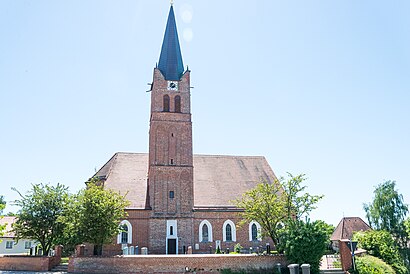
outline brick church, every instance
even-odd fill
[[[123,193],[131,203],[127,209],[128,217],[120,223],[124,229],[118,236],[113,245],[104,247],[104,254],[113,254],[125,246],[147,247],[150,254],[183,254],[191,245],[193,253],[204,253],[215,252],[217,245],[223,250],[234,249],[235,244],[240,243],[243,247],[256,249],[264,246],[269,241],[260,237],[260,226],[256,221],[238,227],[240,209],[235,206],[232,201],[241,197],[244,192],[255,187],[262,179],[273,184],[275,175],[265,158],[260,156],[193,155],[190,95],[190,70],[184,69],[173,7],[171,3],[158,65],[154,68],[151,89],[151,105],[149,139],[149,153],[115,153],[109,161],[95,174],[103,183],[105,187]]]

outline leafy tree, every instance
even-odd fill
[[[5,210],[6,203],[3,196],[0,196],[0,218],[2,218],[3,212],[4,208]],[[0,225],[0,236],[3,236],[4,235],[4,231],[6,227],[6,225]],[[1,239],[0,241],[1,243]]]
[[[307,187],[301,184],[306,180],[305,174],[294,176],[290,173],[287,173],[288,179],[286,180],[283,178],[280,179],[281,184],[286,194],[286,204],[287,218],[293,218],[300,219],[302,216],[307,215],[313,210],[316,209],[316,205],[318,201],[324,197],[323,195],[311,195],[305,191]]]
[[[329,234],[328,227],[321,221],[309,222],[311,221],[304,222],[300,220],[288,221],[286,228],[281,229],[278,247],[280,251],[284,251],[289,262],[300,264],[307,263],[311,265],[311,273],[319,273],[320,261],[325,252],[329,242]]]
[[[286,213],[285,202],[285,197],[283,194],[283,190],[279,182],[275,181],[274,183],[270,184],[266,182],[259,183],[255,188],[244,193],[241,200],[237,200],[236,204],[239,208],[243,208],[245,211],[241,214],[243,219],[242,223],[246,222],[257,221],[261,226],[263,228],[261,232],[262,236],[269,236],[276,246],[278,243],[278,238],[279,224],[285,219]]]
[[[62,231],[57,237],[56,241],[64,246],[63,252],[63,256],[69,256],[73,254],[75,249],[76,245],[83,243],[83,239],[80,234],[79,225],[80,216],[81,212],[79,210],[81,207],[79,203],[79,194],[75,194],[70,196],[70,200],[65,209],[62,213],[60,217],[59,221],[65,225]]]
[[[235,201],[237,206],[245,211],[241,214],[242,220],[241,224],[252,221],[256,221],[261,225],[262,229],[261,233],[264,237],[268,235],[276,246],[278,243],[278,233],[283,224],[294,218],[299,219],[303,216],[307,216],[315,208],[315,204],[324,196],[315,196],[305,192],[306,186],[301,185],[306,179],[304,174],[295,176],[289,173],[287,179],[282,177],[271,184],[263,181],[254,188],[244,193],[241,199]]]
[[[80,192],[78,196],[78,202],[74,208],[73,212],[76,214],[75,218],[77,218],[77,231],[73,226],[69,231],[77,233],[74,239],[78,239],[84,242],[94,244],[94,255],[102,255],[102,245],[112,243],[113,238],[121,231],[119,224],[126,216],[125,207],[129,205],[129,201],[126,200],[125,197],[111,190],[107,190],[103,188],[103,185],[99,184],[98,179],[94,178],[87,183],[86,189]]]
[[[325,222],[321,220],[317,220],[316,222],[318,227],[320,227],[320,229],[326,232],[327,238],[328,239],[327,244],[327,252],[334,252],[332,247],[332,243],[330,239],[330,238],[333,233],[335,229],[336,228],[332,225]]]
[[[20,192],[13,188],[20,196],[20,200],[16,200],[15,204],[21,207],[17,214],[17,220],[14,225],[13,229],[16,235],[17,240],[24,238],[36,240],[41,246],[44,255],[48,255],[49,251],[54,245],[59,244],[58,239],[59,235],[63,232],[64,224],[61,219],[61,217],[70,202],[70,195],[68,191],[68,188],[63,185],[51,186],[47,184],[33,184],[31,189],[24,197]]]
[[[2,196],[0,196],[0,216],[3,215],[3,210],[5,209],[6,203],[4,200],[4,197]]]
[[[381,259],[388,264],[392,266],[397,273],[407,273],[407,270],[405,266],[402,258],[399,252],[399,248],[392,235],[388,231],[382,230],[371,230],[363,232],[358,232],[353,235],[353,240],[358,241],[358,246],[368,251],[370,255],[377,257]]]
[[[407,235],[410,235],[410,218],[407,218],[403,223],[405,230]]]
[[[408,206],[404,202],[403,197],[395,188],[397,182],[388,180],[377,186],[374,192],[373,202],[368,204],[364,204],[364,209],[366,213],[366,216],[371,227],[378,230],[385,230],[391,232],[395,237],[402,238],[404,234],[403,222],[408,212]]]

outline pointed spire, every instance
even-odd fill
[[[180,80],[184,71],[184,69],[178,36],[173,6],[171,1],[171,5],[169,13],[161,51],[158,67],[162,73],[166,80]]]

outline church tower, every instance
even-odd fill
[[[177,254],[182,252],[183,248],[193,244],[193,204],[194,200],[193,189],[193,163],[192,140],[192,128],[190,104],[190,70],[184,71],[182,56],[179,43],[173,6],[171,4],[158,65],[154,70],[151,92],[151,109],[149,139],[148,196],[149,208],[151,208],[150,231],[150,245],[153,252],[158,253]]]

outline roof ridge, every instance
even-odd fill
[[[198,153],[200,154],[193,154],[194,156],[209,157],[229,157],[251,158],[261,158],[266,159],[266,157],[262,155],[241,155],[223,154],[204,154]],[[126,154],[133,155],[147,155],[150,153],[146,152],[116,152],[112,158],[116,155],[122,155]]]
[[[148,154],[148,152],[117,152],[113,155],[118,154],[133,154],[144,155]]]
[[[218,154],[194,154],[194,156],[212,157],[233,157],[250,158],[265,158],[265,156],[259,155],[240,155]]]

